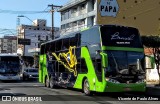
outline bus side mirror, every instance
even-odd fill
[[[107,58],[108,60],[108,55],[105,53],[100,53],[102,57],[102,67],[104,68],[108,67],[108,63]]]
[[[154,69],[155,67],[155,61],[153,56],[145,56],[145,65],[146,69]]]

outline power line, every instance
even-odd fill
[[[6,29],[0,28],[0,36],[1,34],[0,38],[3,34],[3,36],[8,35],[14,35],[15,37],[16,33],[16,30],[14,29]]]
[[[15,14],[37,14],[44,13],[48,13],[50,11],[18,11],[8,10],[4,10],[0,9],[0,13],[4,13]]]

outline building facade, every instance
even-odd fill
[[[128,26],[134,27],[139,29],[141,35],[160,35],[160,12],[159,14],[160,6],[160,0],[71,0],[66,4],[59,10],[61,13],[61,33],[62,35],[68,33],[66,32],[76,31],[82,28],[89,27],[98,24],[112,24]]]
[[[4,36],[4,38],[0,38],[0,53],[16,53],[17,51],[17,37],[15,36]]]
[[[47,27],[46,24],[46,20],[40,19],[38,19],[32,22],[35,24],[31,25],[22,25],[18,26],[18,38],[26,39],[30,39],[30,45],[28,45],[18,44],[18,51],[21,51],[21,54],[24,56],[32,56],[36,53],[34,52],[38,52],[40,47],[40,45],[42,42],[46,42],[47,41],[52,40],[52,38],[51,27]],[[54,36],[57,37],[59,36],[59,28],[54,27]]]
[[[77,31],[77,30],[92,26],[96,24],[96,0],[71,0],[59,10],[61,13],[61,33],[62,35],[68,33],[68,32]]]

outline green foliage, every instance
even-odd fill
[[[160,36],[154,36],[150,35],[152,36],[141,36],[142,41],[143,45],[149,48],[151,47],[152,48],[159,48],[160,46]]]

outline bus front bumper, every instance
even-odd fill
[[[6,76],[0,75],[0,80],[20,80],[21,79],[20,76]]]
[[[124,83],[117,83],[107,82],[105,92],[145,92],[146,90],[146,83],[145,82],[141,83],[128,83],[130,84]]]

